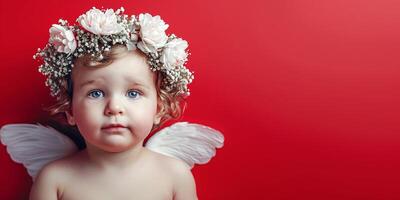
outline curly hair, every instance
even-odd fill
[[[160,71],[156,71],[156,77],[155,84],[157,93],[158,105],[158,111],[157,115],[161,116],[160,123],[153,125],[153,130],[161,126],[162,124],[171,119],[176,119],[180,118],[183,112],[186,107],[186,102],[184,98],[178,89],[172,91],[166,90],[163,86],[163,81],[164,75]],[[72,79],[71,76],[67,76],[62,82],[60,89],[60,92],[57,96],[56,103],[46,109],[52,116],[57,115],[63,115],[63,120],[66,120],[65,116],[65,112],[71,110],[73,89]],[[95,58],[90,55],[85,55],[76,59],[74,62],[75,66],[96,67],[105,67],[109,65],[116,60],[119,55],[128,51],[126,47],[120,45],[116,45],[109,51],[104,53],[102,58]],[[147,56],[140,51],[139,51],[143,56]]]

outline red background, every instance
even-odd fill
[[[217,1],[213,0],[169,1],[40,1],[1,1],[0,18],[1,22],[0,125],[19,122],[34,122],[47,116],[41,109],[52,102],[44,83],[44,78],[37,73],[37,63],[31,59],[37,47],[43,47],[48,39],[48,28],[61,17],[71,21],[93,6],[117,9],[123,5],[129,14],[144,12],[160,15],[170,25],[169,31],[189,41],[191,55],[188,64],[195,73],[195,80],[191,87],[192,94],[183,120],[209,125],[225,133],[226,145],[209,164],[195,167],[193,173],[196,179],[199,198],[204,200],[221,199],[342,199],[400,199],[400,144],[399,106],[400,98],[400,2],[395,0],[301,0],[283,0],[275,1],[255,0]],[[13,163],[6,152],[4,146],[0,146],[0,199],[26,199],[31,185],[30,178],[21,165]]]

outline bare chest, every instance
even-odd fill
[[[118,199],[125,200],[173,200],[173,187],[171,181],[169,181],[168,177],[151,175],[149,176],[124,177],[102,178],[91,178],[83,177],[72,182],[67,183],[63,188],[59,199],[64,200],[114,200]]]

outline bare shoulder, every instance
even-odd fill
[[[61,183],[60,182],[65,175],[64,174],[63,169],[64,167],[57,161],[55,161],[51,163],[44,166],[37,176],[32,187],[30,195],[30,199],[33,200],[57,200],[59,197]]]
[[[167,156],[154,152],[153,151],[153,155],[156,159],[160,167],[162,167],[165,172],[169,174],[173,183],[174,197],[175,200],[181,200],[179,199],[189,200],[193,200],[197,199],[195,180],[191,172],[191,168],[184,162],[178,159]]]
[[[77,159],[77,156],[69,156],[62,159],[54,161],[44,166],[39,173],[36,178],[32,187],[30,195],[30,200],[54,200],[61,199],[65,183],[67,182],[74,170],[73,166],[78,164],[74,164]]]

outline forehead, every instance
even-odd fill
[[[74,87],[79,86],[88,82],[95,82],[99,80],[107,83],[108,84],[116,83],[124,81],[125,82],[133,82],[144,85],[154,85],[155,79],[155,73],[150,70],[150,66],[148,65],[146,56],[145,56],[137,51],[129,51],[118,55],[116,57],[111,64],[104,66],[87,66],[79,65],[73,68],[72,74],[72,78],[74,83]]]

